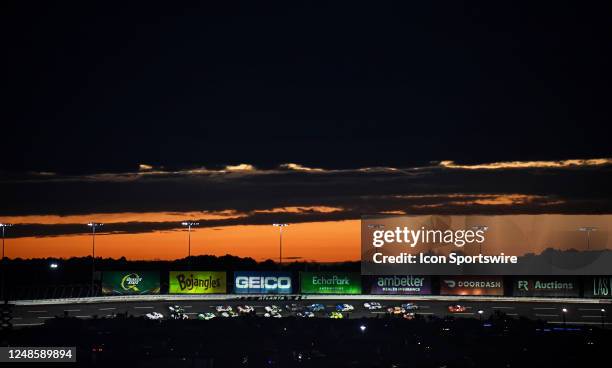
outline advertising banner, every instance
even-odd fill
[[[227,292],[227,283],[226,272],[208,271],[171,271],[169,274],[169,294],[222,294]]]
[[[431,294],[431,280],[429,276],[396,275],[380,275],[376,276],[370,276],[365,279],[364,291],[370,294],[390,294],[413,295],[426,295]]]
[[[600,276],[586,279],[584,287],[584,297],[591,298],[598,298],[602,299],[606,298],[612,298],[612,276]]]
[[[361,294],[361,275],[358,273],[334,272],[300,272],[300,278],[301,292],[305,294]]]
[[[479,295],[502,296],[504,295],[504,289],[503,278],[500,276],[440,276],[440,295]]]
[[[533,278],[521,277],[523,278],[515,278],[513,284],[513,296],[517,296],[566,297],[579,297],[579,285],[577,280],[573,278],[547,277]]]
[[[119,295],[142,294],[160,294],[160,277],[158,272],[150,271],[104,271],[102,277],[102,293],[105,295]]]
[[[290,272],[272,272],[238,271],[234,273],[234,292],[237,294],[292,294],[292,276]]]

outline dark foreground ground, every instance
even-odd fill
[[[566,367],[607,366],[611,357],[612,331],[593,327],[567,327],[522,319],[506,318],[502,313],[497,313],[485,322],[470,318],[444,319],[419,317],[411,321],[390,317],[346,320],[285,318],[271,319],[252,317],[227,319],[172,321],[150,321],[139,318],[93,319],[60,318],[47,321],[45,325],[14,330],[4,334],[1,346],[77,346],[77,362],[69,366],[124,367],[396,367]]]

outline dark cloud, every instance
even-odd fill
[[[203,215],[199,224],[207,227],[288,222],[330,221],[356,219],[365,214],[504,214],[527,213],[612,213],[612,190],[608,184],[612,178],[612,166],[605,164],[564,167],[530,167],[493,169],[451,168],[438,165],[407,168],[370,168],[339,170],[263,170],[253,167],[243,170],[185,170],[173,172],[105,174],[93,176],[32,175],[0,182],[5,198],[1,211],[3,216],[34,215],[59,215],[63,216],[110,213],[191,212],[204,211],[208,213],[231,210],[231,214],[212,219]],[[36,235],[41,236],[83,233],[88,230],[81,224],[44,225],[31,224],[16,227],[11,231],[14,236]],[[173,230],[181,227],[178,221],[108,223],[104,232],[124,233]]]

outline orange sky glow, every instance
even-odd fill
[[[289,257],[300,257],[299,260],[330,262],[360,259],[360,220],[317,222],[293,224],[283,229],[283,256],[286,261],[294,261]],[[268,225],[241,225],[210,228],[194,228],[191,234],[191,255],[222,255],[229,254],[242,257],[250,257],[260,261],[267,259],[278,260],[279,250],[279,235],[278,228]],[[186,230],[130,234],[96,234],[96,257],[117,258],[124,256],[129,259],[161,259],[168,260],[186,257],[188,248],[188,235]],[[12,258],[35,258],[54,257],[67,258],[91,255],[91,235],[77,235],[50,237],[30,237],[7,239],[6,248],[6,256]]]

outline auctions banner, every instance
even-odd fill
[[[105,295],[156,294],[160,294],[160,276],[158,272],[146,271],[127,271],[123,272],[117,271],[104,271],[102,277],[102,293]]]
[[[531,296],[554,297],[579,297],[579,284],[577,279],[569,278],[556,278],[552,277],[530,278],[521,277],[515,279],[513,283],[513,296]]]
[[[361,222],[361,274],[366,275],[526,275],[570,276],[608,275],[612,267],[612,236],[608,236],[612,228],[612,215],[499,215],[495,216],[423,215],[419,216],[364,216]]]
[[[227,283],[226,272],[206,271],[171,271],[169,275],[169,294],[223,294],[227,292]]]

